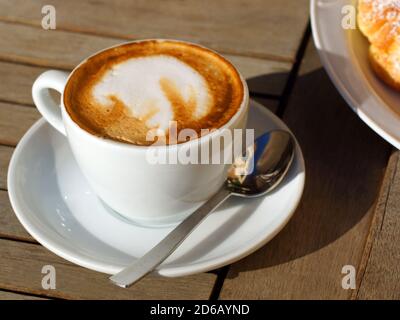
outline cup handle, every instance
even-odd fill
[[[64,135],[66,135],[65,128],[62,119],[60,106],[55,103],[53,98],[50,96],[49,89],[53,89],[57,91],[62,94],[68,77],[68,73],[62,71],[54,70],[50,70],[41,74],[35,81],[32,88],[32,92],[33,100],[37,108],[43,117],[57,130]]]

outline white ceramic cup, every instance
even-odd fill
[[[112,209],[121,215],[138,224],[152,226],[174,223],[182,219],[189,214],[218,190],[226,179],[228,164],[183,164],[179,162],[175,164],[153,164],[148,161],[148,148],[162,148],[158,146],[140,146],[123,143],[98,137],[87,132],[73,121],[66,110],[63,102],[64,98],[64,89],[71,76],[86,60],[74,69],[70,75],[65,72],[54,70],[46,71],[35,80],[32,89],[33,100],[41,114],[53,127],[66,136],[75,158],[82,172],[99,198]],[[243,99],[238,110],[232,118],[220,129],[244,129],[246,125],[249,100],[247,84],[241,75],[244,90]],[[222,130],[217,131],[188,142],[163,147],[166,153],[178,152],[192,148],[198,148],[214,139],[221,139]],[[53,89],[61,93],[61,101],[60,106],[54,102],[49,93],[49,89]],[[232,146],[221,144],[221,148],[227,148]]]

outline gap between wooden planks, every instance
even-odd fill
[[[375,214],[364,251],[363,257],[359,273],[358,286],[354,292],[352,298],[357,299],[393,299],[398,300],[400,297],[400,250],[399,246],[400,240],[400,218],[399,214],[400,208],[400,151],[396,150],[391,154],[382,185],[378,201],[375,210]]]
[[[35,296],[31,295],[24,294],[8,291],[0,290],[0,301],[11,300],[46,300],[46,298],[42,297]]]

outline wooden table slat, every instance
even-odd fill
[[[0,190],[0,238],[15,239],[33,243],[37,241],[25,230],[25,229],[19,221],[16,216],[11,206],[7,191]]]
[[[52,253],[40,245],[1,239],[0,244],[0,288],[21,292],[27,292],[37,295],[69,299],[208,299],[210,295],[216,278],[216,274],[206,273],[177,278],[169,278],[154,276],[147,277],[129,289],[118,288],[109,281],[107,275],[89,270],[70,263]],[[56,270],[56,290],[44,290],[41,285],[43,275],[41,271],[44,265],[53,265]]]
[[[194,0],[186,1],[172,0],[167,2],[119,0],[110,2],[105,0],[95,1],[70,1],[54,0],[50,3],[55,7],[57,28],[68,30],[132,39],[143,38],[174,38],[198,42],[211,47],[219,51],[232,54],[271,58],[289,61],[294,61],[296,51],[307,23],[308,11],[308,0],[252,0],[250,4],[245,0],[223,0],[215,1],[211,0],[199,1]],[[42,15],[41,10],[43,6],[50,4],[45,0],[28,2],[20,0],[11,1],[4,0],[0,2],[0,20],[21,22],[41,26]]]
[[[395,151],[390,158],[375,211],[375,216],[371,228],[369,240],[364,251],[364,258],[362,267],[357,274],[358,286],[356,293],[354,297],[358,299],[400,299],[400,252],[399,248],[400,238],[400,151]]]
[[[39,297],[23,294],[16,293],[7,291],[4,291],[0,290],[0,301],[11,300],[46,300],[46,298]]]
[[[37,67],[8,62],[0,61],[0,68],[1,72],[2,82],[0,86],[0,101],[16,103],[26,105],[33,105],[32,95],[31,93],[32,85],[35,79],[42,73],[48,69],[48,68]]]
[[[44,30],[30,26],[0,22],[1,35],[0,40],[0,60],[29,64],[42,67],[42,69],[34,69],[17,66],[15,71],[12,66],[6,65],[1,69],[5,72],[4,79],[11,79],[10,84],[14,93],[11,99],[19,101],[20,97],[16,98],[15,88],[19,88],[18,81],[22,82],[22,89],[29,87],[33,79],[41,70],[55,68],[67,70],[71,70],[82,60],[100,50],[125,41],[119,39],[55,30]],[[226,55],[238,68],[245,78],[250,78],[249,84],[252,90],[261,93],[273,95],[278,95],[282,93],[292,63],[283,62],[233,55]],[[265,81],[265,75],[274,74],[274,81]],[[4,88],[0,90],[0,94],[11,88],[6,83]],[[27,99],[24,93],[23,98],[25,103]]]
[[[22,137],[25,132],[31,127],[33,123],[41,117],[39,112],[34,108],[27,106],[23,106],[0,102],[0,143],[11,146],[15,146]]]

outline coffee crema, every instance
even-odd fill
[[[154,142],[146,139],[149,130],[156,129],[168,139],[170,121],[175,121],[178,135],[182,129],[193,129],[199,136],[202,129],[216,129],[228,122],[238,110],[242,102],[244,90],[240,76],[231,63],[211,50],[193,44],[168,40],[149,40],[126,44],[105,50],[88,59],[76,69],[69,79],[64,92],[64,104],[69,115],[81,128],[97,136],[136,145],[149,145]]]

